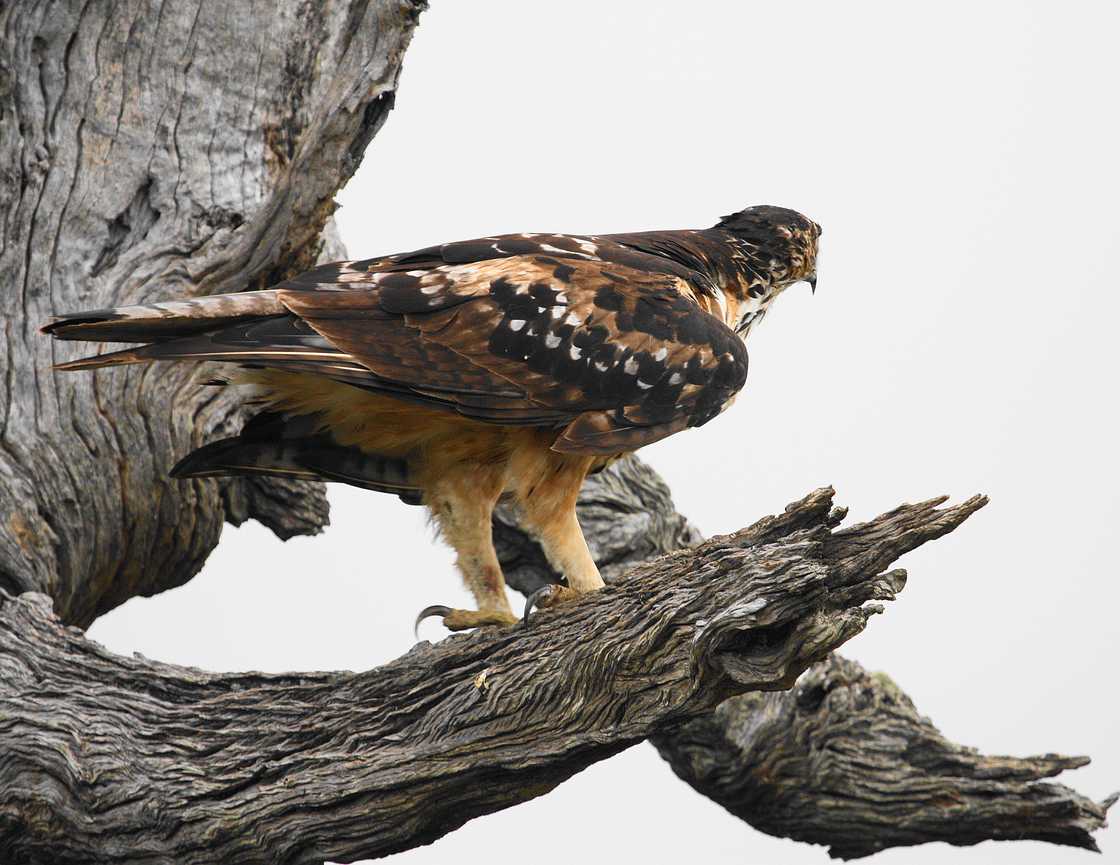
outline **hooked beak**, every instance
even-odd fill
[[[815,293],[817,282],[817,277],[815,273],[805,279],[805,281],[810,285],[812,294],[816,294]]]

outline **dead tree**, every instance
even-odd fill
[[[1078,760],[984,758],[943,741],[892,685],[836,658],[812,669],[791,692],[796,675],[866,624],[866,600],[891,597],[903,575],[881,569],[903,550],[952,527],[980,502],[938,511],[932,503],[905,507],[864,526],[836,532],[829,494],[820,492],[746,531],[636,568],[622,584],[571,609],[542,615],[539,628],[457,637],[365,674],[218,675],[108,655],[76,630],[131,596],[153,594],[191,579],[217,541],[223,521],[260,520],[282,537],[322,530],[328,515],[321,486],[282,481],[170,481],[165,474],[176,457],[241,421],[222,390],[197,388],[189,368],[125,368],[87,376],[55,376],[49,368],[66,348],[38,337],[35,329],[54,312],[264,286],[307,267],[326,250],[333,200],[392,106],[401,61],[423,4],[406,0],[354,0],[329,6],[280,1],[258,15],[233,15],[222,4],[122,2],[110,5],[42,0],[0,6],[0,267],[9,288],[0,295],[4,340],[0,460],[0,860],[18,862],[317,861],[378,855],[426,842],[471,818],[539,794],[590,764],[649,736],[686,781],[763,830],[832,846],[836,855],[855,856],[896,844],[1024,836],[1089,847],[1107,809],[1057,785],[1033,783]],[[652,473],[630,460],[588,484],[580,513],[606,574],[699,540]],[[514,525],[496,523],[511,584],[523,589],[553,578],[535,547]],[[497,725],[502,745],[488,756],[473,750],[469,721]],[[865,750],[886,733],[915,747],[875,750],[882,771],[868,772]],[[812,741],[835,744],[828,772],[804,755]],[[541,711],[566,718],[542,739]],[[566,652],[563,686],[545,660]],[[906,793],[892,810],[868,807],[891,793]],[[376,804],[384,822],[354,821]],[[323,775],[340,784],[336,799],[324,794]],[[565,701],[575,686],[588,710]]]

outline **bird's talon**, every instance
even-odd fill
[[[440,616],[444,627],[451,631],[460,631],[489,626],[506,626],[517,623],[517,619],[511,611],[491,608],[476,610],[457,609],[441,605],[433,605],[423,609],[415,621],[414,634],[418,640],[418,629],[421,622],[430,616]]]
[[[533,609],[546,609],[575,599],[581,594],[568,587],[557,584],[548,584],[532,593],[527,599],[521,623],[523,628],[527,626],[529,617]]]
[[[547,603],[541,605],[540,601],[554,589],[554,585],[549,584],[531,593],[527,598],[521,622],[521,627],[527,627],[530,614],[534,607],[542,608],[547,606]]]
[[[418,630],[421,623],[427,618],[434,616],[439,616],[442,618],[449,616],[452,612],[452,608],[442,605],[431,605],[423,609],[416,618],[414,626],[414,637],[418,640]]]

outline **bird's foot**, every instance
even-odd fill
[[[584,594],[569,587],[557,584],[548,584],[530,595],[527,599],[522,621],[523,626],[527,625],[532,609],[545,609],[572,602]]]
[[[460,631],[485,626],[502,626],[516,623],[518,619],[510,611],[496,610],[471,610],[451,608],[443,605],[433,605],[422,610],[415,621],[414,634],[418,635],[418,629],[421,622],[427,618],[435,616],[441,617],[444,627],[452,631]]]

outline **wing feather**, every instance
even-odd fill
[[[566,428],[559,446],[574,452],[613,453],[651,442],[689,426],[698,426],[718,414],[746,379],[746,353],[741,341],[722,322],[700,309],[679,277],[596,261],[558,261],[548,256],[524,255],[425,270],[369,273],[366,290],[336,291],[281,290],[282,303],[338,350],[373,373],[375,379],[410,389],[418,396],[451,403],[465,415],[490,422],[552,424]]]
[[[394,256],[320,266],[266,291],[62,317],[45,328],[56,337],[149,343],[135,348],[61,364],[61,368],[85,368],[162,359],[206,359],[322,375],[363,388],[457,412],[482,422],[556,427],[556,450],[609,455],[638,447],[717,416],[745,381],[747,360],[744,344],[723,322],[701,309],[695,298],[711,291],[710,276],[686,265],[685,244],[672,233],[627,236],[509,235],[445,245]],[[672,241],[679,253],[669,257],[649,252]]]

